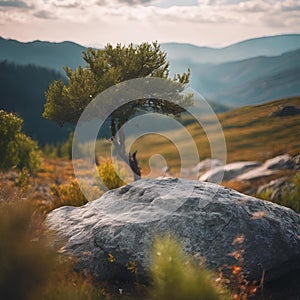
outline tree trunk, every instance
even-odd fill
[[[138,165],[137,157],[136,156],[137,152],[136,150],[133,154],[129,153],[127,158],[125,147],[125,138],[124,134],[120,128],[118,134],[118,139],[116,136],[117,131],[116,130],[115,121],[113,117],[111,119],[112,140],[112,141],[119,156],[120,156],[122,160],[126,162],[126,163],[131,169],[133,173],[134,177],[134,181],[140,180],[141,176],[141,171],[139,166]]]

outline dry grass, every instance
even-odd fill
[[[243,107],[224,113],[218,115],[225,137],[227,149],[227,162],[243,160],[255,160],[262,161],[283,153],[287,153],[295,155],[300,153],[300,140],[297,135],[300,131],[300,120],[299,115],[284,117],[271,117],[269,116],[281,106],[286,105],[291,105],[300,108],[300,97],[294,97],[292,98],[278,100],[260,105]],[[148,159],[154,154],[162,154],[166,159],[170,167],[177,171],[180,167],[179,153],[176,147],[180,146],[188,155],[190,144],[183,139],[175,145],[169,140],[163,137],[155,135],[147,135],[139,139],[132,145],[132,149],[138,150],[138,157],[142,167],[147,166]],[[198,123],[194,123],[187,126],[186,128],[192,135],[197,146],[199,155],[201,159],[211,156],[211,150],[206,136],[202,127]],[[177,140],[183,135],[182,131],[178,130],[173,132],[166,132],[166,135]],[[218,139],[217,134],[211,138]]]

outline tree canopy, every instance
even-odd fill
[[[171,82],[178,83],[182,86],[188,83],[190,75],[189,70],[186,73],[178,74],[171,79],[169,76],[169,64],[166,58],[166,53],[160,49],[160,45],[156,42],[150,43],[143,43],[136,46],[132,44],[125,46],[118,44],[114,47],[109,44],[103,49],[98,50],[90,48],[83,53],[83,58],[87,64],[85,68],[79,66],[74,70],[68,67],[64,68],[68,81],[66,85],[62,80],[55,80],[49,87],[46,93],[47,100],[44,109],[43,117],[55,121],[61,125],[68,123],[76,123],[86,107],[92,100],[97,95],[110,87],[127,80],[139,78],[156,77],[167,79]],[[155,112],[178,115],[185,110],[181,106],[162,99],[141,99],[141,101],[134,101],[119,108],[112,112],[110,116],[112,140],[121,158],[125,159],[124,137],[120,135],[117,141],[116,133],[128,119],[135,115],[139,109],[147,108]],[[129,158],[129,162],[136,162],[136,157],[134,152]],[[131,166],[134,172],[138,172],[137,166]]]
[[[40,152],[37,143],[27,136],[22,131],[23,120],[12,113],[8,113],[0,109],[0,170],[7,170],[13,167],[15,167],[21,170],[25,168],[29,171],[33,173],[37,171],[40,165]]]

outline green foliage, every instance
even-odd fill
[[[108,159],[101,162],[100,161],[100,165],[98,168],[98,172],[101,179],[103,183],[109,190],[117,188],[122,186],[125,184],[123,180],[118,175],[119,173],[121,177],[125,176],[125,170],[119,165],[115,163],[114,163],[109,159]]]
[[[33,214],[34,208],[29,200],[25,203],[22,203],[11,194],[10,203],[0,203],[0,238],[2,242],[0,244],[0,291],[1,299],[12,300],[38,300],[42,299],[49,300],[84,300],[105,299],[103,290],[96,288],[92,283],[90,279],[83,275],[74,273],[72,270],[73,264],[71,260],[58,257],[54,251],[50,249],[45,234],[43,239],[39,239],[31,230],[32,224],[37,215]]]
[[[0,169],[7,170],[15,166],[20,170],[24,168],[33,173],[37,171],[40,165],[40,152],[37,143],[23,133],[21,132],[23,123],[22,119],[11,113],[8,113],[0,109]]]
[[[32,241],[32,237],[29,230],[30,226],[32,212],[29,206],[18,203],[18,205],[14,204],[2,204],[0,206],[0,237],[1,241],[0,246],[0,291],[1,299],[35,299],[36,293],[43,289],[47,283],[48,278],[54,260],[53,253],[49,250],[41,243]]]
[[[56,158],[56,157],[72,159],[72,148],[73,138],[74,132],[70,130],[68,139],[64,142],[56,143],[55,145],[53,144],[45,144],[43,148],[42,147],[43,154],[47,157]]]
[[[72,123],[76,122],[85,108],[96,95],[110,87],[118,83],[135,78],[153,77],[168,78],[169,72],[168,67],[170,66],[166,60],[166,53],[161,50],[159,44],[155,42],[151,44],[147,43],[143,43],[137,46],[131,44],[127,47],[119,44],[115,47],[109,44],[103,49],[97,50],[90,48],[85,52],[83,52],[83,57],[87,64],[86,68],[79,67],[73,71],[71,68],[65,68],[66,75],[69,83],[65,84],[62,80],[54,81],[49,87],[46,94],[47,100],[44,109],[43,116],[62,125],[67,122]],[[122,108],[112,113],[113,120],[118,123],[120,128],[128,118],[134,115],[137,111],[136,103]],[[169,102],[154,104],[149,100],[147,104],[151,104],[153,109],[157,109],[161,108],[166,113],[179,113],[183,110]],[[181,75],[176,75],[173,80],[185,84],[189,82],[189,72]],[[139,107],[147,103],[141,103]]]
[[[259,198],[265,200],[274,202],[280,205],[282,205],[290,208],[299,213],[300,213],[300,171],[298,171],[295,175],[293,181],[293,182],[296,188],[292,189],[289,187],[285,187],[282,189],[281,196],[275,199],[271,199],[272,192],[273,191],[269,190],[264,191],[256,196]]]
[[[23,168],[19,173],[19,174],[16,181],[16,185],[22,189],[24,189],[29,188],[30,184],[29,186],[29,181],[30,175],[27,169],[25,168]]]
[[[51,187],[51,193],[53,200],[50,206],[51,206],[49,210],[50,210],[63,206],[81,206],[87,203],[88,201],[82,192],[76,179],[74,179],[69,183],[59,185],[53,184]]]
[[[267,189],[263,191],[256,195],[259,198],[263,200],[271,201],[271,199],[272,191],[269,189]]]
[[[196,299],[200,300],[221,299],[227,299],[226,295],[213,284],[211,274],[203,268],[194,264],[183,252],[177,241],[173,239],[169,235],[164,238],[159,238],[155,241],[153,249],[153,258],[151,268],[153,282],[153,286],[150,292],[150,299],[168,300],[170,299],[177,300],[192,300]]]
[[[300,213],[300,171],[298,171],[294,177],[293,182],[295,186],[295,188],[291,190],[292,189],[285,188],[283,191],[282,195],[282,199],[280,199],[280,204],[284,206],[288,207],[299,213]]]

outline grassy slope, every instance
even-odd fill
[[[248,106],[232,110],[218,115],[218,117],[222,126],[227,146],[227,162],[242,160],[257,160],[262,161],[282,153],[289,153],[293,155],[300,153],[300,141],[299,137],[300,127],[300,115],[284,117],[270,117],[270,115],[284,105],[291,105],[300,108],[300,97],[294,97],[274,101],[255,106]],[[180,161],[178,152],[173,144],[165,138],[156,135],[148,136],[140,137],[131,147],[132,150],[138,150],[138,158],[144,168],[147,160],[154,154],[160,154],[164,156],[168,162],[168,165],[176,169],[180,166]],[[186,127],[193,137],[196,142],[201,159],[211,156],[209,143],[203,129],[197,122]],[[183,134],[179,130],[171,132],[164,132],[170,137],[180,138]],[[181,139],[180,143],[186,152],[192,151],[189,143]],[[216,135],[212,138],[218,138]],[[191,159],[190,164],[194,161]]]

